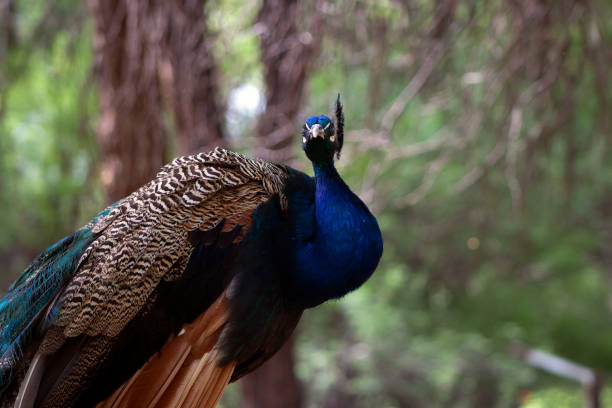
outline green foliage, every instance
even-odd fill
[[[524,392],[524,408],[583,408],[584,402],[577,391],[575,387],[568,386],[566,387],[546,387],[536,392]],[[602,397],[601,406],[606,407],[612,405],[612,389],[608,387],[603,390]]]
[[[2,67],[6,76],[10,81],[3,89],[3,115],[0,122],[0,182],[3,190],[0,196],[0,254],[6,250],[9,258],[10,248],[25,248],[26,260],[15,260],[21,267],[2,277],[3,286],[15,277],[29,257],[76,228],[94,213],[102,202],[95,171],[92,120],[97,109],[96,96],[91,87],[91,67],[92,55],[90,26],[84,26],[76,33],[65,30],[53,31],[48,37],[36,38],[18,45],[7,56]],[[19,14],[18,26],[23,38],[31,38],[31,32],[44,3],[38,2],[32,8]]]

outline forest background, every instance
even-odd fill
[[[339,0],[168,0],[89,0],[0,0],[0,290],[6,289],[38,252],[88,221],[102,207],[134,190],[176,155],[203,151],[218,145],[311,171],[299,147],[299,126],[308,115],[330,113],[338,91],[345,104],[347,135],[339,172],[379,218],[386,248],[378,271],[360,291],[306,313],[292,341],[275,359],[227,391],[221,407],[581,407],[586,399],[580,384],[532,367],[516,355],[517,346],[537,348],[583,365],[597,373],[597,390],[587,390],[591,403],[612,407],[612,387],[605,381],[612,369],[612,4],[607,0]]]

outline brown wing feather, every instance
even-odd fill
[[[184,270],[193,249],[187,234],[194,229],[209,230],[224,220],[223,232],[231,231],[237,225],[243,227],[233,241],[238,242],[248,230],[253,210],[274,195],[279,195],[282,203],[286,203],[282,191],[288,176],[286,168],[221,149],[209,153],[179,158],[162,168],[155,179],[98,216],[87,227],[100,234],[81,257],[76,274],[58,301],[62,306],[53,326],[47,332],[38,350],[43,355],[53,354],[61,348],[67,338],[85,336],[90,339],[72,367],[66,367],[66,378],[58,385],[49,383],[47,388],[49,405],[64,406],[71,401],[95,374],[97,364],[104,359],[112,346],[113,340],[150,300],[158,283],[179,278]],[[157,402],[157,406],[177,406],[169,402],[183,395],[184,403],[212,404],[220,396],[231,376],[235,365],[231,363],[222,368],[217,367],[218,357],[214,345],[226,319],[225,313],[207,311],[185,329],[198,334],[189,336],[182,335],[170,340],[160,355],[151,359],[162,358],[151,368],[142,368],[107,400],[104,406],[126,406],[120,401],[136,402],[152,391],[155,396],[148,401]],[[142,383],[141,377],[150,378]]]
[[[220,398],[231,377],[236,364],[232,363],[218,367],[218,353],[215,345],[227,321],[228,316],[227,299],[223,293],[205,313],[201,315],[193,322],[184,326],[179,335],[171,337],[157,354],[153,356],[127,381],[112,395],[96,406],[100,408],[166,408],[192,407],[207,408],[214,407]]]
[[[198,228],[205,230],[217,225],[222,219],[228,220],[227,228],[243,222],[257,206],[276,194],[281,195],[287,176],[286,168],[260,160],[250,158],[219,148],[210,153],[178,158],[161,170],[155,179],[124,199],[89,226],[93,231],[101,234],[85,252],[75,277],[59,299],[62,305],[56,324],[64,328],[64,337],[74,337],[84,333],[90,336],[102,335],[115,337],[138,312],[161,280],[173,280],[181,275],[192,249],[187,239],[188,231]]]

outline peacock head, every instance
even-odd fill
[[[314,163],[333,162],[334,153],[339,159],[343,143],[344,129],[344,117],[339,94],[336,103],[336,124],[326,115],[314,116],[309,117],[303,125],[302,134],[302,146],[308,158]]]

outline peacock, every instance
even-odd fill
[[[342,150],[344,135],[344,110],[339,95],[335,105],[335,122],[326,115],[308,117],[301,131],[302,148],[314,168],[314,178],[290,167],[248,157],[220,148],[207,153],[179,157],[163,167],[151,182],[100,212],[86,225],[42,252],[11,286],[7,295],[0,300],[0,394],[2,407],[215,407],[228,383],[237,380],[269,359],[290,336],[304,310],[347,294],[362,285],[374,272],[382,255],[383,243],[377,220],[341,178],[333,163]]]

